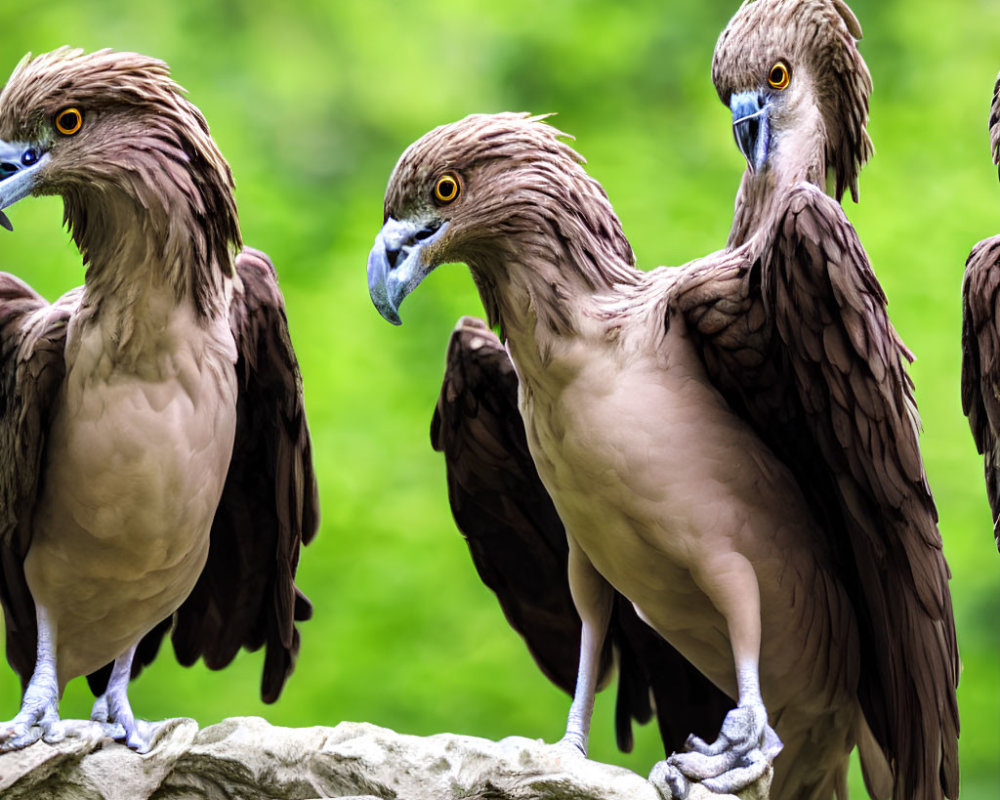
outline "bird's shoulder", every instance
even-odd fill
[[[19,519],[33,503],[51,408],[65,372],[65,342],[67,325],[76,307],[78,292],[70,293],[51,305],[21,279],[7,273],[0,273],[0,466],[0,539],[11,536]]]

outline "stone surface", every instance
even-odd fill
[[[312,800],[316,798],[350,798],[354,800],[584,800],[660,800],[660,795],[646,779],[628,770],[587,760],[570,748],[512,736],[499,742],[449,734],[421,737],[400,734],[365,723],[343,723],[337,726],[296,729],[274,727],[261,718],[233,718],[201,730],[192,719],[167,720],[151,753],[140,756],[120,744],[91,735],[69,738],[58,744],[37,743],[21,751],[0,755],[0,796],[5,800],[222,800]],[[739,800],[765,799],[769,777]],[[721,800],[696,785],[687,800]]]

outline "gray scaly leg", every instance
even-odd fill
[[[45,610],[39,605],[36,609],[37,631],[36,666],[23,696],[20,712],[10,721],[0,725],[0,753],[19,749],[38,741],[59,719],[58,714],[59,690],[55,658],[55,633],[49,624]]]
[[[161,726],[135,719],[128,699],[127,692],[136,645],[134,645],[115,660],[105,693],[94,702],[91,718],[94,722],[109,725],[110,735],[140,753],[148,753],[153,746],[157,732]]]

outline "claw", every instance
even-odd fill
[[[690,782],[679,769],[666,761],[656,763],[651,771],[648,779],[658,791],[662,800],[686,800],[690,791]]]
[[[701,785],[718,794],[734,793],[751,785],[763,777],[770,767],[770,762],[760,750],[749,752],[744,758],[745,764],[731,769],[717,777],[705,779]]]
[[[19,723],[15,719],[0,728],[0,752],[9,752],[27,747],[42,738],[44,731],[41,726],[33,724],[28,725]]]
[[[666,790],[672,792],[671,796],[686,797],[690,782],[699,782],[713,792],[734,794],[757,782],[768,773],[772,761],[782,749],[781,741],[767,723],[766,710],[760,704],[747,704],[734,709],[727,714],[718,738],[710,744],[693,735],[686,741],[686,752],[675,753],[656,766],[650,778],[665,797]]]

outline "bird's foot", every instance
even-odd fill
[[[104,726],[108,736],[117,741],[123,742],[130,748],[141,754],[148,753],[152,748],[164,723],[152,723],[135,719],[125,693],[113,696],[109,692],[97,698],[92,709],[91,722]]]
[[[587,738],[582,733],[575,731],[567,731],[563,738],[556,743],[556,746],[569,752],[576,756],[581,756],[586,757],[588,750]]]
[[[60,719],[55,709],[34,709],[24,709],[11,721],[0,725],[0,752],[7,752],[21,749],[41,740],[49,744],[55,744],[69,738],[92,738],[96,740],[107,737],[114,738],[117,731],[120,736],[121,727],[116,731],[115,726],[98,723],[90,720]]]
[[[751,785],[764,776],[773,760],[782,749],[780,739],[767,723],[766,711],[761,704],[748,704],[734,709],[727,714],[719,736],[713,743],[707,743],[695,736],[688,737],[685,752],[675,753],[654,767],[649,779],[665,798],[686,798],[691,783],[700,783],[712,792],[733,794]]]
[[[5,723],[0,723],[0,752],[8,752],[24,748],[44,737],[59,722],[58,709],[58,697],[55,693],[39,690],[30,685],[24,697],[20,711],[13,719]]]

